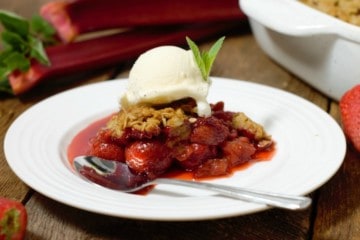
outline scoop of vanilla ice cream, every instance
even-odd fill
[[[156,104],[165,104],[177,100],[189,97],[193,98],[197,104],[197,113],[201,116],[209,116],[211,112],[210,106],[206,99],[210,84],[210,80],[205,81],[202,77],[200,70],[194,59],[192,51],[183,49],[175,46],[161,46],[150,50],[144,53],[137,59],[132,68],[129,75],[128,87],[125,93],[121,98],[121,105],[126,108],[139,103]]]

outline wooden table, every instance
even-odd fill
[[[27,239],[156,239],[360,239],[360,189],[357,185],[360,175],[360,156],[349,148],[345,160],[339,171],[328,182],[311,194],[313,201],[312,206],[306,210],[296,212],[278,209],[274,209],[249,215],[215,220],[179,222],[167,222],[132,220],[100,215],[73,208],[48,198],[38,193],[27,186],[11,171],[6,161],[3,148],[0,147],[0,196],[20,200],[25,204],[29,217],[27,232]],[[326,111],[339,122],[339,115],[338,104],[312,88],[271,60],[264,54],[257,44],[247,25],[242,30],[238,29],[228,36],[214,66],[212,75],[245,80],[272,86],[293,93],[311,101]],[[19,98],[4,95],[0,95],[0,145],[3,146],[4,136],[11,123],[23,112],[36,103],[54,94],[77,86],[119,77],[127,77],[132,61],[120,64],[117,68],[104,69],[94,72],[89,76],[78,77],[76,82],[41,86],[35,89],[32,94]],[[20,0],[0,0],[0,8],[15,11],[23,16],[28,17],[38,11],[39,7],[45,0],[24,1]],[[202,43],[201,48],[207,48],[213,43],[214,38]]]

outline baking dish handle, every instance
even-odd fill
[[[360,27],[344,22],[335,18],[310,7],[296,0],[239,0],[240,8],[250,19],[254,20],[268,28],[287,35],[300,36],[304,36],[326,34],[334,34],[351,41],[360,42]]]

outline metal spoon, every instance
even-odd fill
[[[248,202],[252,202],[261,204],[265,204],[270,206],[294,210],[307,208],[311,203],[311,198],[300,196],[287,195],[253,190],[242,188],[195,181],[188,181],[166,178],[160,178],[150,181],[144,176],[133,174],[126,164],[116,161],[102,159],[94,156],[79,156],[74,159],[74,167],[79,174],[92,182],[105,187],[126,192],[134,192],[154,184],[169,184],[208,190],[219,193],[221,195],[242,200]]]

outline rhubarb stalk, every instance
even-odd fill
[[[68,42],[72,41],[81,34],[100,30],[126,27],[151,26],[169,25],[195,23],[206,23],[224,21],[236,21],[246,19],[239,7],[238,0],[184,0],[180,1],[158,0],[75,0],[63,0],[47,3],[41,8],[40,14],[51,23],[57,31],[58,35],[64,42]]]
[[[25,72],[16,71],[9,75],[9,81],[14,94],[18,95],[23,93],[44,80],[55,77],[64,76],[81,71],[107,66],[115,65],[122,61],[134,58],[143,52],[154,47],[165,44],[180,45],[185,45],[185,36],[189,36],[192,39],[198,41],[205,38],[219,34],[234,28],[238,24],[233,22],[228,23],[198,24],[180,27],[143,29],[136,29],[125,32],[93,39],[65,44],[57,45],[46,48],[46,52],[52,65],[50,66],[43,65],[37,61],[32,61],[30,69]]]

